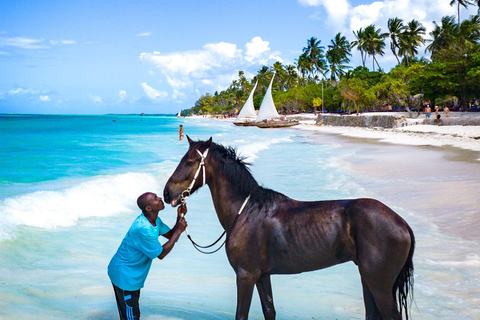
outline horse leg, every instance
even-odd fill
[[[269,274],[263,274],[259,279],[256,284],[257,289],[259,294],[263,312],[265,320],[274,320],[276,316],[276,313],[274,308],[272,288],[271,287],[271,280]]]
[[[379,272],[361,272],[364,295],[366,310],[366,319],[397,320],[401,320],[402,318],[397,308],[396,298],[393,293],[394,282],[395,278],[390,275],[383,274],[378,270]]]
[[[236,320],[248,320],[248,316],[252,298],[254,286],[258,278],[251,274],[245,271],[237,271],[237,299]]]
[[[381,320],[382,318],[379,310],[375,302],[373,295],[368,287],[368,285],[362,280],[363,293],[364,299],[365,309],[366,313],[365,318],[367,320]]]

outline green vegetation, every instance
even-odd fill
[[[188,114],[228,114],[233,115],[239,111],[248,97],[254,83],[259,80],[253,104],[258,109],[274,72],[273,98],[279,113],[306,112],[324,110],[332,112],[359,112],[363,110],[376,110],[388,105],[404,109],[415,108],[419,109],[425,99],[433,105],[458,105],[463,108],[471,107],[480,97],[480,16],[475,15],[457,24],[454,16],[443,17],[430,34],[430,39],[425,38],[426,29],[416,20],[405,23],[399,18],[388,19],[388,32],[384,33],[373,24],[354,32],[355,40],[349,43],[345,36],[338,33],[327,48],[321,45],[321,41],[314,37],[307,40],[307,44],[294,65],[284,65],[278,62],[269,67],[264,65],[250,82],[246,79],[243,70],[239,72],[238,78],[225,91],[204,94],[188,112]],[[384,55],[389,40],[390,48],[398,63],[391,71],[385,73],[376,57]],[[353,49],[358,51],[362,59],[362,66],[352,68],[349,64]],[[426,51],[430,53],[430,60],[418,57],[418,47],[427,43]],[[473,5],[473,1],[466,0],[458,1],[453,0],[450,5],[464,6]],[[371,72],[367,67],[367,63],[373,68]]]

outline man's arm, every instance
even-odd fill
[[[177,222],[176,224],[171,230],[164,234],[162,236],[168,239],[172,239],[171,238],[175,232],[176,229],[178,225],[178,222],[182,216],[183,217],[187,212],[187,208],[185,203],[184,203],[178,207],[177,210]]]
[[[182,232],[186,229],[187,225],[186,219],[182,217],[178,219],[176,224],[174,228],[166,234],[171,233],[169,240],[163,245],[163,249],[162,253],[158,256],[159,259],[163,259],[173,248],[176,242],[179,238]]]

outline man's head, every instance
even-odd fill
[[[138,207],[142,210],[143,213],[155,212],[159,212],[159,211],[164,209],[164,203],[160,197],[158,197],[155,193],[149,192],[147,192],[138,197],[137,202]]]

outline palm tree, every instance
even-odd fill
[[[386,45],[384,39],[389,35],[386,33],[381,33],[381,29],[375,29],[375,25],[373,24],[366,27],[364,31],[365,33],[365,39],[366,53],[372,57],[373,70],[375,70],[375,62],[380,70],[379,63],[375,57],[377,54],[383,56],[384,52],[383,50]]]
[[[399,65],[401,63],[397,54],[397,49],[399,49],[399,41],[400,35],[404,32],[405,28],[403,24],[403,20],[402,19],[394,18],[390,18],[388,21],[388,27],[390,35],[391,42],[390,43],[391,50],[396,58]]]
[[[423,37],[426,31],[425,27],[421,23],[416,20],[411,20],[407,25],[405,30],[400,36],[399,53],[398,51],[399,56],[403,56],[405,62],[408,67],[409,63],[409,58],[414,58],[418,53],[417,48],[421,45],[425,43],[425,39]]]
[[[345,69],[349,67],[346,64],[350,61],[349,56],[351,56],[351,46],[346,37],[341,35],[339,32],[335,37],[335,38],[331,40],[331,44],[329,46],[326,54],[326,58],[330,66],[330,72],[332,81],[338,79],[345,73]]]
[[[438,52],[442,49],[447,48],[452,42],[456,36],[458,27],[455,21],[455,16],[444,16],[441,21],[441,25],[438,25],[435,21],[433,22],[435,26],[432,32],[430,32],[430,35],[433,39],[427,41],[432,42],[427,46],[426,50],[431,52],[433,58],[437,52]]]
[[[324,54],[324,47],[320,45],[322,40],[318,40],[314,37],[309,38],[307,41],[307,47],[303,47],[303,52],[306,56],[311,65],[311,69],[312,75],[315,79],[319,72],[322,74],[326,71],[326,66]]]
[[[473,4],[472,0],[451,0],[450,5],[451,6],[455,5],[455,3],[457,4],[457,8],[458,24],[460,24],[460,6],[462,6],[465,8],[467,8],[468,5],[473,5]],[[477,0],[477,3],[480,2],[479,0]]]
[[[277,61],[273,64],[273,68],[272,68],[276,75],[275,79],[275,83],[277,87],[277,90],[282,91],[286,90],[286,75],[287,75],[283,65],[278,61]]]
[[[298,74],[296,69],[294,65],[288,64],[285,69],[286,73],[286,84],[287,90],[293,88],[297,85],[298,81]]]
[[[361,27],[357,32],[353,31],[354,37],[355,35],[356,40],[352,41],[351,46],[352,48],[357,47],[361,54],[362,62],[362,66],[365,67],[366,52],[365,31]]]
[[[480,15],[474,15],[469,19],[465,20],[460,24],[459,29],[459,35],[460,39],[470,46],[473,45],[480,45]]]
[[[297,68],[302,77],[303,82],[305,81],[306,75],[312,71],[311,69],[311,65],[307,56],[306,53],[302,53],[297,60]]]

